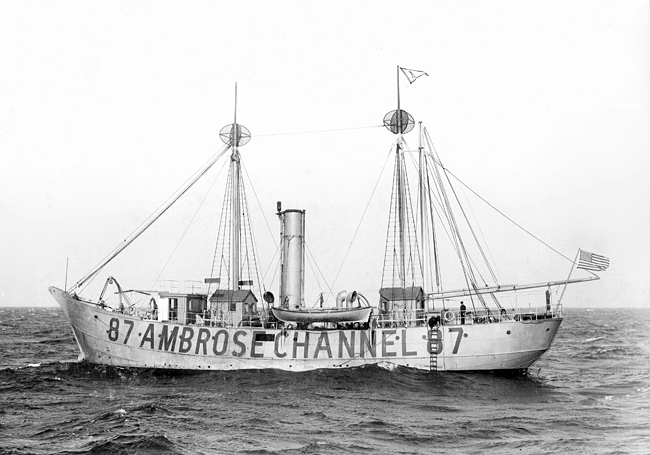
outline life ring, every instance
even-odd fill
[[[126,307],[126,314],[129,315],[133,315],[135,312],[135,308],[133,306],[130,306]]]
[[[443,314],[443,317],[444,321],[448,323],[453,321],[455,318],[455,316],[453,312],[449,310]]]

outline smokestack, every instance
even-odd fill
[[[289,309],[304,308],[304,268],[305,258],[304,237],[305,227],[304,223],[305,211],[293,209],[279,211],[282,226],[282,264],[280,298],[282,306],[288,306]],[[278,202],[278,209],[282,208]]]

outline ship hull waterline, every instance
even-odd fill
[[[79,359],[95,364],[124,367],[211,371],[215,370],[278,369],[289,371],[305,371],[319,369],[337,369],[384,363],[430,371],[473,371],[526,370],[550,348],[561,322],[560,318],[478,324],[402,327],[380,327],[351,330],[278,328],[246,327],[223,328],[154,321],[115,312],[75,298],[54,286],[49,291],[61,307],[69,321],[81,352]]]

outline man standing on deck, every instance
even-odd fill
[[[461,325],[465,324],[465,320],[466,308],[463,301],[461,301],[460,308],[460,320]]]

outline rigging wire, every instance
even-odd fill
[[[473,226],[468,217],[463,204],[461,204],[460,199],[455,189],[448,180],[450,189],[451,189],[455,197],[458,207],[463,215],[468,228],[472,235],[472,236],[492,278],[497,285],[499,283],[491,265],[484,252],[482,244],[479,242]],[[472,260],[471,256],[468,256],[482,281],[487,285],[486,281],[483,277],[475,261]],[[424,133],[428,146],[433,149],[432,141],[425,126],[423,133]],[[467,202],[470,207],[470,213],[474,215],[468,200]],[[479,223],[475,223],[479,226],[479,232],[481,232]],[[432,158],[432,154],[428,155]],[[475,215],[473,219],[476,219]]]
[[[392,262],[390,270],[393,274],[391,283],[394,288],[395,280],[395,268],[397,264],[397,275],[403,287],[407,287],[407,278],[410,279],[410,288],[423,281],[422,266],[420,261],[419,246],[416,232],[415,221],[406,165],[405,152],[410,152],[408,145],[404,139],[399,137],[391,150],[396,149],[395,166],[393,176],[393,192],[391,196],[391,208],[385,254],[382,281],[382,287],[385,287],[389,252],[392,244]],[[392,239],[390,238],[391,226],[393,233]],[[408,247],[408,255],[404,254]],[[399,252],[396,250],[399,243]]]
[[[433,205],[431,205],[429,212],[432,239],[433,243],[433,266],[435,270],[436,287],[439,293],[443,289],[444,289],[440,264],[440,253],[438,245],[438,238],[436,226],[435,219],[435,214],[440,218],[439,213],[435,210],[433,210]],[[424,176],[426,180],[426,193],[428,196],[429,200],[436,197],[436,194],[432,193],[431,176],[429,169],[429,163],[426,153],[424,156],[425,172]],[[446,234],[449,235],[443,222],[441,225]],[[430,225],[427,221],[426,226]]]
[[[267,275],[273,264],[277,255],[278,255],[279,251],[277,248],[272,258],[271,259],[267,268],[263,275],[262,280],[263,281],[265,280]],[[275,278],[277,274],[277,270],[280,264],[280,261],[277,261],[276,267],[273,276],[272,274],[271,282],[269,286],[271,288],[274,282]]]
[[[88,273],[75,284],[68,292],[72,292],[81,287],[84,283],[89,282],[79,291],[81,292],[90,284],[99,271],[117,256],[151,226],[156,221],[181,197],[221,158],[230,147],[227,143],[217,152],[197,171],[182,185],[146,219],[134,230],[127,237],[122,243],[117,246],[101,261]]]
[[[265,212],[262,207],[261,203],[254,186],[253,182],[248,173],[246,168],[242,161],[241,166],[248,181],[248,183],[252,190],[263,218],[265,221],[267,228],[276,248],[279,249],[279,245],[270,227],[268,220],[265,215]]]
[[[309,247],[309,244],[305,241],[303,241],[305,248],[307,254],[306,255],[307,260],[313,261],[313,266],[310,261],[310,265],[312,268],[312,272],[315,278],[319,289],[322,289],[319,278],[319,276],[315,273],[314,266],[318,273],[332,294],[331,288],[327,282],[327,280],[322,272],[314,255]],[[309,237],[305,231],[305,238]]]
[[[454,187],[451,182],[444,166],[441,167],[445,173],[447,181],[456,201],[481,255],[494,281],[498,284],[495,274],[490,264],[471,224],[464,208]],[[457,233],[459,244],[462,249],[463,255],[467,264],[467,269],[468,277],[471,283],[471,287],[476,291],[479,287],[476,283],[476,277],[474,273],[475,268],[480,277],[485,284],[485,280],[474,262],[473,262],[466,249],[464,243],[460,237],[460,232]],[[424,132],[425,138],[430,148],[435,151],[430,137],[425,127]],[[477,294],[477,297],[485,309],[490,313],[490,311],[485,300],[481,294]],[[496,298],[493,296],[495,303],[500,310],[501,306]],[[459,228],[457,224],[454,224],[454,228],[457,232]],[[432,152],[430,157],[435,160]],[[473,305],[473,297],[470,297]],[[448,206],[449,202],[445,199]]]
[[[304,242],[307,253],[306,257],[317,283],[319,289],[322,289],[319,279],[318,275],[316,274],[316,270],[317,270],[329,290],[330,294],[333,295],[332,289],[328,284],[314,256],[307,243]],[[314,304],[312,308],[316,305]]]
[[[397,163],[393,169],[393,173],[391,195],[389,215],[384,253],[384,262],[382,272],[382,281],[381,286],[383,289],[386,275],[389,270],[388,266],[390,246],[392,244],[392,262],[390,265],[390,271],[392,271],[392,276],[391,283],[395,283],[395,259],[398,255],[395,246],[394,240],[397,236],[396,232],[398,223],[395,220],[395,212],[393,209],[394,204],[396,204],[395,199],[397,192],[396,188],[395,188],[397,180]],[[391,148],[390,153],[391,155],[396,145],[395,143]],[[397,162],[397,153],[396,155],[396,164]],[[391,232],[391,226],[393,227]],[[394,241],[391,243],[391,239]]]
[[[272,288],[274,281],[278,274],[278,269],[280,268],[281,262],[281,261],[277,260],[275,268],[273,274],[271,278],[271,282],[269,287]],[[269,264],[269,266],[262,279],[264,280],[274,260],[276,255],[274,255],[274,256]]]
[[[447,195],[440,170],[445,168],[434,166],[432,170],[436,183],[440,198],[441,207],[447,218],[453,241],[468,289],[475,287],[475,280],[468,255],[461,237],[459,228],[451,206],[450,201]],[[476,296],[485,308],[486,304],[481,296]],[[474,297],[470,295],[472,306],[475,310]]]
[[[392,153],[392,147],[391,147],[380,173],[363,212],[354,234],[349,244],[346,252],[332,284],[331,288],[333,288],[339,276],[347,258],[358,233],[360,229],[361,225],[376,191],[384,171]]]
[[[460,247],[456,242],[447,228],[448,223],[452,230],[452,222],[447,214],[447,212],[443,207],[442,199],[444,199],[444,196],[440,194],[440,190],[437,185],[431,185],[430,179],[435,177],[431,174],[435,172],[428,168],[428,174],[426,175],[427,185],[429,189],[429,196],[432,202],[436,201],[437,205],[436,210],[431,211],[431,221],[433,226],[434,220],[434,211],[441,223],[440,224],[454,248],[462,267],[462,257]],[[484,284],[485,280],[477,264],[468,254],[469,266],[475,268]],[[444,214],[447,219],[447,223],[444,223],[440,213]],[[437,268],[439,269],[439,260],[437,256],[435,259]],[[427,154],[427,158],[425,160],[431,159],[431,156]],[[434,192],[434,186],[437,192]]]
[[[254,187],[253,182],[248,173],[246,168],[242,161],[241,166],[247,179],[248,183],[252,190],[263,218],[267,227],[267,229],[274,244],[276,248],[276,251],[279,251],[279,244],[271,228],[262,206],[261,202]]]
[[[260,275],[260,269],[258,262],[256,251],[257,251],[253,230],[251,225],[250,214],[248,207],[248,202],[245,191],[245,185],[241,184],[241,193],[243,205],[243,215],[245,215],[243,220],[244,228],[244,237],[246,249],[246,257],[245,262],[248,266],[248,279],[252,278],[251,265],[249,257],[249,245],[251,250],[253,265],[253,271],[255,272],[257,284],[257,288],[260,296],[263,295],[262,290],[266,292],[266,287],[259,277]]]
[[[219,269],[219,281],[223,275],[227,276],[227,283],[225,289],[231,289],[230,276],[230,266],[229,262],[230,254],[230,233],[229,224],[229,214],[232,210],[231,208],[232,182],[233,181],[232,174],[233,170],[231,165],[229,168],[226,185],[221,207],[222,207],[218,226],[212,265],[210,277],[215,277],[215,268],[218,257]],[[208,284],[208,294],[210,294],[212,282]],[[216,289],[222,288],[220,280]]]
[[[498,284],[498,281],[490,264],[477,237],[473,228],[468,218],[465,210],[460,202],[459,197],[454,187],[450,183],[450,187],[458,204],[458,205],[465,220],[477,246],[490,273],[494,282]]]
[[[266,137],[275,136],[294,135],[307,134],[322,133],[343,131],[356,130],[375,128],[381,128],[385,125],[374,125],[372,126],[354,127],[346,128],[342,128],[322,130],[317,130],[297,132],[272,133],[264,134],[256,134],[255,137]]]
[[[273,256],[270,261],[268,266],[262,277],[262,283],[263,283],[276,257],[280,251],[280,247],[273,233],[268,220],[262,207],[262,205],[249,174],[248,173],[246,168],[241,161],[241,167],[248,182],[248,184],[252,190],[256,200],[258,204],[259,210],[265,222],[267,229],[275,247],[275,251]],[[270,286],[273,284],[274,280],[276,274],[274,273]],[[277,272],[277,266],[276,269]]]
[[[483,244],[487,250],[490,257],[497,276],[500,274],[498,269],[497,264],[492,253],[489,245],[486,240],[485,236],[481,228],[481,226],[475,213],[473,209],[470,201],[465,192],[461,192],[465,200],[476,226],[478,227],[478,231],[480,235],[483,240]],[[483,280],[483,282],[487,285],[482,275],[479,271],[479,274]]]
[[[419,246],[416,232],[415,219],[413,212],[413,205],[411,199],[411,194],[405,161],[403,157],[405,153],[402,153],[402,163],[404,163],[403,170],[402,169],[404,185],[405,185],[406,205],[405,210],[407,211],[406,216],[408,222],[406,228],[409,245],[414,245],[415,249],[415,260],[413,254],[413,249],[409,246],[409,263],[405,265],[410,267],[410,275],[412,287],[417,284],[416,277],[417,274],[423,280],[422,271],[422,266],[420,262]],[[404,139],[402,140],[405,146],[404,152],[409,149],[408,145]],[[414,155],[410,154],[412,160],[414,161]],[[417,265],[418,270],[415,269]]]
[[[207,198],[224,168],[227,161],[224,161],[221,168],[215,177],[198,207],[186,227],[176,245],[165,263],[156,279],[154,281],[151,287],[153,289],[160,278],[164,272],[167,266],[171,260],[182,241]]]
[[[437,202],[440,209],[435,211],[440,219],[440,212],[442,212],[447,220],[450,230],[447,230],[445,223],[441,223],[457,254],[468,287],[475,287],[474,269],[476,269],[484,282],[486,282],[481,275],[476,264],[469,255],[466,249],[463,241],[460,235],[460,231],[456,221],[450,204],[442,183],[442,178],[437,168],[427,169],[426,179],[430,197]],[[437,193],[433,191],[430,181],[432,176],[438,184],[432,186],[436,188]],[[410,154],[412,165],[418,167],[413,154]],[[459,206],[462,208],[454,189],[451,187]],[[465,219],[471,231],[472,228],[466,215]],[[474,234],[474,238],[480,250],[481,247]],[[436,271],[440,267],[436,257]],[[485,302],[479,297],[485,308]],[[489,270],[490,264],[486,261]],[[433,223],[433,212],[431,215]],[[410,152],[414,150],[404,150]],[[430,158],[430,154],[425,155]]]
[[[513,220],[481,196],[475,191],[466,184],[458,177],[452,172],[448,169],[434,156],[431,157],[437,164],[462,185],[480,199],[491,208],[501,215],[517,227],[551,250],[568,261],[573,263],[574,261],[555,249]],[[432,143],[430,145],[435,152],[435,148]]]
[[[243,179],[238,179],[239,185],[235,187],[235,178],[237,170],[241,171],[242,161],[239,156],[231,156],[226,188],[223,198],[222,209],[218,229],[210,277],[215,278],[215,270],[218,260],[219,266],[217,275],[219,279],[217,289],[238,289],[242,284],[255,288],[260,296],[266,289],[260,277],[260,268],[257,256],[255,239],[251,225],[248,200]],[[240,255],[238,264],[230,264],[232,234],[230,226],[235,216],[240,219],[239,246]],[[232,198],[233,194],[237,194],[241,205],[238,213],[233,213]],[[237,267],[239,282],[230,283],[232,267]],[[208,287],[208,294],[210,294],[212,283]],[[227,278],[224,284],[222,278]],[[237,162],[238,166],[233,165]]]

